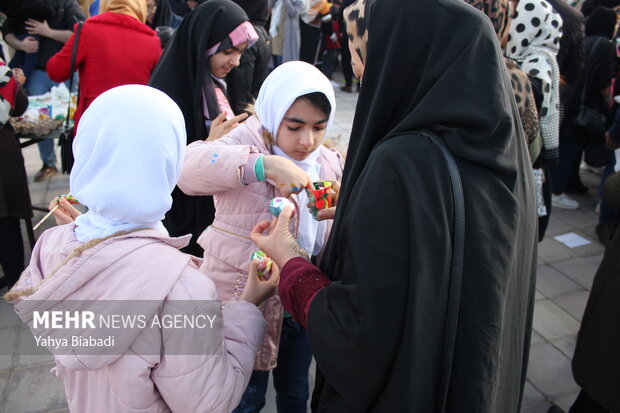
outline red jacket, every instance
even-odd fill
[[[74,120],[76,127],[82,114],[96,97],[107,90],[125,84],[147,84],[151,73],[158,61],[161,54],[160,40],[152,29],[132,17],[123,14],[108,12],[90,18],[84,22],[78,42],[78,49],[76,63],[79,72],[80,88],[80,97]],[[48,61],[47,66],[48,75],[53,81],[60,82],[69,79],[70,66],[74,39],[73,34],[61,50]]]

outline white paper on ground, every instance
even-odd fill
[[[574,248],[585,245],[591,244],[590,241],[576,234],[576,233],[572,232],[565,234],[554,237],[554,239],[562,243],[570,248]]]

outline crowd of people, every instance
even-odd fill
[[[578,6],[559,0],[259,0],[0,0],[0,12],[7,16],[1,34],[15,53],[0,62],[0,259],[6,296],[24,322],[32,321],[35,301],[54,311],[70,300],[156,300],[162,308],[174,300],[220,300],[223,320],[220,331],[222,351],[216,355],[172,355],[141,355],[138,350],[150,336],[141,334],[114,355],[56,357],[55,374],[64,382],[70,411],[258,412],[265,406],[268,381],[273,376],[278,413],[307,412],[309,397],[308,373],[313,356],[318,366],[311,407],[316,412],[520,412],[524,390],[533,317],[538,247],[554,208],[575,209],[580,205],[570,194],[588,192],[578,176],[583,163],[602,170],[597,237],[608,246],[585,313],[573,365],[575,378],[582,389],[570,413],[618,411],[620,320],[617,236],[613,236],[619,203],[615,150],[620,148],[619,75],[617,37],[619,0],[587,0]],[[19,220],[32,215],[24,162],[8,117],[21,115],[31,97],[73,80],[79,84],[72,139],[75,162],[70,172],[70,193],[88,209],[82,213],[61,197],[50,201],[58,225],[41,234],[26,268]],[[347,154],[325,146],[336,112],[335,90],[359,94]],[[334,204],[313,215],[307,190],[318,181],[331,181]],[[58,172],[53,139],[38,143],[43,165],[33,179],[44,182]],[[263,276],[251,254],[259,248],[273,260],[270,277]],[[273,219],[270,199],[284,197],[291,202]],[[339,66],[345,79],[343,85],[332,78]],[[193,333],[187,340],[209,340]]]

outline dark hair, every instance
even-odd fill
[[[581,7],[581,11],[584,17],[588,17],[596,8],[601,7],[614,8],[620,5],[620,0],[586,0]]]
[[[586,36],[593,35],[598,35],[606,37],[611,40],[614,32],[616,21],[616,14],[614,10],[604,7],[597,7],[590,15],[586,21],[585,26],[585,32]]]
[[[312,93],[306,94],[298,97],[295,101],[302,100],[302,99],[307,101],[314,106],[324,114],[329,117],[331,110],[331,105],[327,97],[324,93],[320,92],[314,92]]]

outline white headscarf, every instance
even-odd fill
[[[327,98],[331,106],[331,110],[325,131],[324,138],[328,134],[332,124],[336,108],[336,102],[333,87],[328,79],[315,67],[307,63],[299,61],[291,61],[278,66],[264,81],[255,104],[257,116],[263,127],[273,135],[275,143],[272,148],[274,154],[287,158],[309,174],[313,181],[320,180],[320,165],[318,161],[320,154],[320,145],[304,161],[298,161],[288,156],[277,145],[277,131],[284,116],[290,107],[298,97],[311,93],[318,92],[323,93]],[[300,246],[313,255],[318,254],[323,246],[326,223],[315,221],[307,207],[307,194],[303,191],[298,194],[300,220],[298,242]]]
[[[560,119],[559,104],[559,84],[560,74],[556,59],[562,34],[562,18],[546,0],[521,0],[518,4],[515,15],[511,23],[509,31],[509,38],[506,49],[506,56],[517,61],[524,72],[533,77],[541,80],[543,98],[540,113],[540,126],[544,146],[543,155],[545,159],[551,160],[559,158],[559,123]]]
[[[183,163],[186,138],[184,119],[179,107],[164,93],[151,87],[139,85],[124,85],[109,90],[99,96],[83,114],[73,146],[75,162],[70,178],[70,193],[90,210],[76,219],[76,238],[82,242],[111,235],[117,232],[141,228],[153,228],[167,233],[161,222],[172,203],[171,193],[177,182]]]

